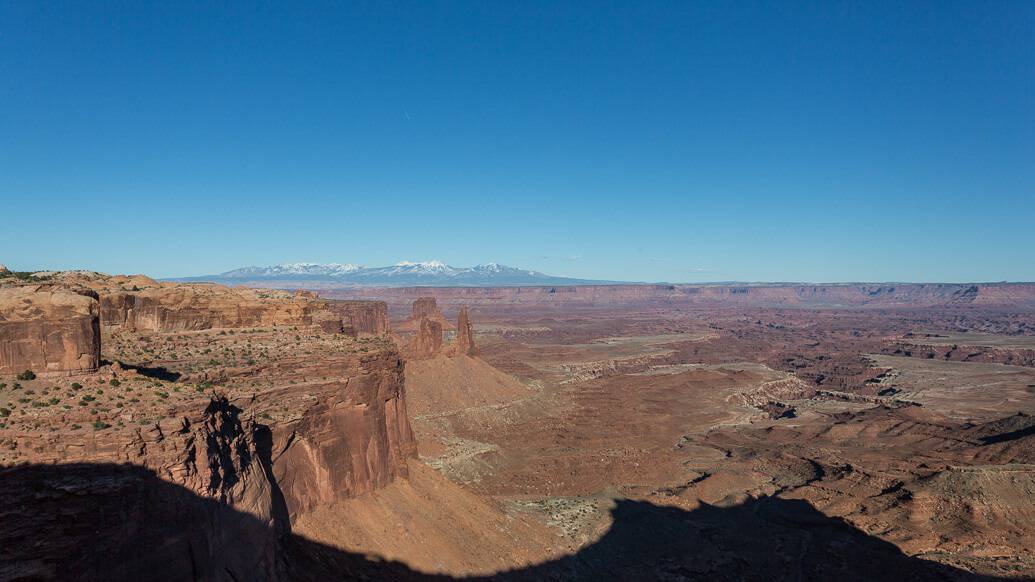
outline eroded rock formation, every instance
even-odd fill
[[[411,339],[409,345],[409,356],[415,359],[421,359],[433,357],[439,353],[442,347],[443,341],[443,336],[442,325],[437,321],[427,318],[422,318],[419,322],[418,329]]]
[[[96,293],[85,289],[71,289],[41,285],[26,285],[0,289],[0,374],[12,374],[30,370],[36,373],[61,374],[95,371],[99,365],[100,353],[100,333],[98,313],[98,299]]]
[[[421,319],[428,319],[438,323],[444,331],[453,330],[453,325],[445,317],[439,308],[435,297],[426,297],[419,297],[411,304],[411,314],[401,325],[401,330],[412,331],[418,331],[421,323]]]
[[[237,328],[283,326],[317,326],[330,333],[347,333],[357,336],[373,336],[385,334],[389,328],[386,303],[375,301],[342,301],[321,299],[314,292],[298,290],[293,292],[202,284],[161,283],[141,275],[112,277],[96,274],[79,273],[73,274],[64,273],[59,275],[63,283],[88,286],[98,292],[100,303],[100,319],[103,329],[153,332],[192,331],[219,328]]]
[[[313,325],[318,322],[319,314],[326,309],[325,303],[304,295],[280,295],[262,290],[231,288],[209,285],[182,285],[170,284],[154,288],[146,288],[135,291],[122,288],[100,291],[101,321],[105,328],[144,331],[182,331],[220,328],[262,327],[280,325]]]
[[[458,318],[456,337],[453,348],[454,355],[467,355],[472,356],[477,354],[478,350],[474,340],[474,334],[473,327],[469,318],[468,307],[465,305],[461,307]]]
[[[386,303],[379,301],[363,301],[359,300],[343,301],[325,301],[326,308],[340,318],[345,332],[357,335],[371,335],[378,336],[389,332],[389,323]]]
[[[60,456],[67,464],[0,468],[0,493],[6,504],[0,536],[4,557],[0,579],[57,579],[112,580],[152,579],[161,571],[161,579],[238,580],[282,580],[278,537],[286,531],[287,516],[271,475],[268,440],[261,427],[250,420],[241,420],[241,411],[222,397],[209,401],[193,414],[136,431],[136,436],[102,443],[88,438],[69,443]]]
[[[411,319],[418,321],[423,318],[436,318],[441,315],[437,305],[437,300],[433,297],[420,297],[413,302],[411,313]]]
[[[355,496],[385,486],[396,478],[407,474],[406,459],[416,457],[416,447],[406,410],[402,361],[395,351],[386,351],[351,363],[347,377],[307,387],[308,399],[292,399],[289,408],[299,411],[297,418],[273,425],[274,448],[276,456],[274,468],[290,513],[294,517],[315,507]]]
[[[62,429],[53,433],[6,428],[0,432],[7,459],[23,468],[0,468],[0,494],[5,500],[0,531],[0,579],[149,579],[157,572],[168,572],[168,579],[229,580],[284,580],[282,537],[290,531],[291,520],[318,506],[379,489],[408,474],[407,461],[416,457],[416,447],[406,411],[402,360],[389,342],[381,342],[377,350],[293,359],[277,370],[284,385],[257,395],[182,396],[159,420],[141,425],[132,411],[122,411],[116,426],[98,421],[92,431],[84,431],[56,409],[48,420]],[[324,379],[299,387],[299,379],[322,374]]]

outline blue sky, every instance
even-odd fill
[[[241,266],[299,261],[350,262],[378,266],[405,260],[439,259],[458,266],[494,261],[569,276],[654,281],[960,281],[1035,280],[1035,2],[633,2],[619,3],[497,2],[263,3],[260,8],[184,2],[57,3],[0,1],[0,262],[14,268],[80,268],[170,276],[214,273]]]

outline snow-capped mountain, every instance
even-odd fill
[[[252,279],[257,277],[262,278],[273,278],[283,276],[310,276],[321,277],[328,276],[332,277],[340,276],[363,269],[361,265],[333,263],[324,264],[304,262],[261,267],[248,267],[237,269],[220,274],[219,276],[225,278],[239,278]]]
[[[320,287],[339,286],[389,286],[393,287],[410,286],[519,286],[597,284],[613,282],[558,277],[531,270],[511,267],[495,263],[490,263],[468,267],[454,267],[437,260],[420,262],[404,261],[385,267],[364,267],[353,264],[341,264],[295,263],[278,265],[240,268],[216,275],[192,277],[175,279],[181,281],[204,281],[229,284],[251,284],[297,287],[318,282]]]

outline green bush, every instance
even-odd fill
[[[36,374],[30,370],[26,370],[16,376],[18,380],[28,381],[36,379]]]

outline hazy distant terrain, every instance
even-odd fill
[[[438,261],[404,262],[384,267],[367,267],[351,264],[296,263],[261,267],[246,267],[218,274],[171,279],[183,282],[211,282],[235,285],[265,285],[291,287],[319,286],[324,288],[336,286],[348,287],[355,286],[394,287],[419,286],[450,287],[530,286],[541,285],[587,285],[617,283],[612,281],[582,279],[548,275],[540,272],[491,263],[469,267],[454,267]]]

